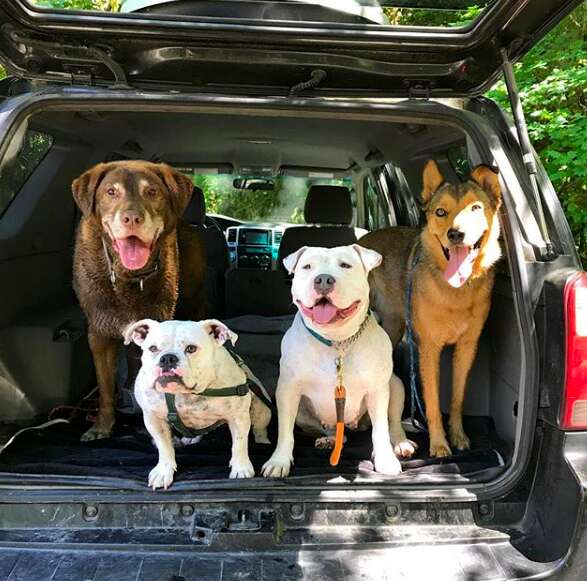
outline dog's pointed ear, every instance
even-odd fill
[[[123,332],[124,344],[127,345],[132,342],[141,347],[150,331],[156,326],[160,324],[156,321],[151,319],[142,319],[127,326]]]
[[[428,204],[432,196],[445,181],[445,180],[436,162],[432,158],[426,164],[423,171],[423,187],[421,195],[424,205]]]
[[[177,216],[181,217],[187,207],[192,195],[194,185],[190,177],[178,171],[165,163],[156,164],[156,172],[160,177],[166,186],[171,195],[172,206]]]
[[[353,244],[352,247],[357,253],[366,271],[369,272],[380,265],[382,263],[383,257],[380,253],[374,250],[364,247],[363,247],[358,244]]]
[[[95,206],[95,196],[98,188],[105,175],[110,168],[110,164],[106,163],[100,163],[85,172],[72,182],[72,192],[75,201],[85,218],[89,216],[94,212]]]
[[[499,182],[498,171],[486,165],[477,165],[471,172],[471,179],[477,183],[494,201],[497,209],[501,204],[501,190]]]
[[[284,266],[289,274],[293,274],[298,263],[301,257],[308,247],[306,246],[301,247],[301,248],[285,257],[282,261]]]
[[[219,345],[223,345],[228,339],[234,346],[238,339],[238,335],[222,322],[216,319],[210,319],[202,322],[204,328],[208,334],[212,336]]]

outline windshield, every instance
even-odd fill
[[[214,2],[181,0],[27,0],[32,4],[49,9],[66,10],[92,10],[112,13],[119,12],[129,13],[139,11],[146,14],[174,14],[190,17],[247,18],[267,21],[328,22],[390,26],[457,27],[471,24],[481,12],[497,0],[272,0],[218,0]]]
[[[193,173],[193,183],[202,189],[205,198],[207,215],[228,217],[234,220],[251,223],[294,224],[304,223],[303,211],[306,197],[309,187],[314,184],[343,185],[348,186],[355,206],[355,199],[351,179],[307,178],[287,176],[255,178],[229,175],[209,175]]]

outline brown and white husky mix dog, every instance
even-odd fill
[[[422,231],[410,228],[388,228],[370,233],[360,240],[361,245],[375,250],[384,256],[382,266],[371,272],[371,304],[381,317],[383,326],[390,336],[394,346],[401,340],[405,327],[405,303],[408,272],[412,269],[412,321],[418,344],[421,376],[430,440],[430,456],[440,457],[452,454],[445,436],[439,402],[439,368],[441,351],[447,344],[454,344],[452,396],[449,421],[450,444],[459,449],[468,449],[471,444],[462,427],[462,410],[467,377],[475,357],[479,338],[490,308],[494,274],[492,267],[500,257],[498,212],[502,200],[498,177],[490,167],[481,165],[472,170],[469,180],[461,184],[451,184],[445,181],[436,163],[431,159],[424,168],[422,197],[427,223]]]

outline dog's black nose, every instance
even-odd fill
[[[465,237],[465,233],[459,230],[452,228],[447,231],[447,236],[450,242],[454,244],[458,244],[462,243]]]
[[[333,288],[335,283],[335,279],[332,275],[326,274],[320,274],[315,277],[314,282],[314,289],[318,292],[324,294],[330,292]]]
[[[124,210],[121,216],[123,224],[126,226],[138,226],[144,221],[144,217],[136,210]]]
[[[179,361],[179,359],[175,354],[171,353],[166,353],[160,356],[159,363],[159,367],[164,371],[170,371],[176,367]]]

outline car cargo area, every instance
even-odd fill
[[[79,440],[96,410],[96,382],[83,316],[72,288],[72,258],[74,234],[79,215],[71,194],[71,181],[97,162],[124,159],[142,159],[165,162],[192,175],[247,179],[306,180],[305,185],[339,182],[348,186],[353,205],[353,224],[346,225],[358,240],[365,232],[387,226],[418,226],[424,222],[419,203],[422,169],[427,160],[434,157],[448,181],[461,181],[480,158],[467,135],[453,124],[427,121],[413,117],[371,121],[367,115],[292,114],[263,110],[257,112],[147,111],[81,106],[71,110],[54,108],[34,113],[12,139],[16,146],[6,153],[0,187],[0,278],[4,282],[0,307],[0,419],[3,444],[10,441],[0,454],[0,481],[30,483],[49,481],[73,486],[108,482],[111,487],[147,489],[147,475],[158,459],[127,381],[126,351],[120,350],[118,380],[117,426],[113,438],[83,443]],[[372,471],[370,431],[349,434],[338,468],[329,466],[329,451],[316,449],[312,439],[297,434],[290,484],[453,484],[495,480],[514,460],[523,369],[522,341],[508,257],[503,243],[504,256],[497,266],[492,305],[469,379],[464,411],[464,426],[472,442],[471,450],[440,459],[429,459],[426,432],[411,429],[409,355],[405,340],[394,346],[394,368],[406,387],[404,416],[408,437],[420,446],[414,458],[403,462],[403,474],[386,478]],[[240,227],[225,216],[193,208],[186,218],[208,243],[206,272],[210,315],[222,320],[240,336],[235,349],[273,395],[279,371],[280,341],[293,319],[289,279],[276,254],[266,263],[243,260],[228,238],[228,263],[214,251],[220,229],[225,239],[231,227]],[[196,442],[176,449],[178,468],[173,487],[179,490],[206,483],[227,487],[231,440],[227,427],[220,427]],[[235,484],[242,489],[268,484],[258,476],[276,441],[276,417],[268,429],[272,445],[248,444],[257,478]],[[297,209],[286,198],[286,188],[273,214],[260,221],[239,224],[281,226]],[[452,347],[444,350],[441,363],[441,404],[446,414],[450,395]]]

